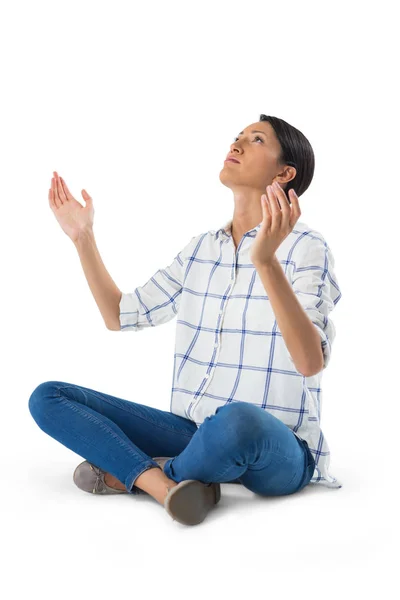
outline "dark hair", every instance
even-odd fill
[[[314,174],[315,164],[314,152],[310,143],[303,133],[296,128],[280,118],[261,114],[259,121],[265,121],[269,122],[274,130],[281,147],[281,153],[278,160],[281,164],[285,164],[296,168],[296,177],[285,184],[284,189],[287,196],[290,202],[289,189],[293,188],[296,193],[299,197],[305,192],[311,183]]]

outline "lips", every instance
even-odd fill
[[[227,162],[229,162],[227,161],[232,162],[239,163],[240,165],[239,161],[233,158],[228,158],[224,161]]]

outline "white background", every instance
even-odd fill
[[[43,1],[3,5],[0,16],[1,72],[1,238],[2,389],[1,418],[2,544],[6,551],[2,587],[9,589],[7,599],[28,594],[48,598],[126,596],[163,597],[306,598],[323,594],[324,598],[379,592],[387,599],[394,584],[394,542],[398,535],[397,498],[393,493],[399,478],[398,297],[399,144],[398,39],[393,2],[160,2]],[[233,138],[263,113],[280,117],[301,130],[311,142],[317,159],[313,183],[300,200],[303,221],[323,234],[335,256],[335,271],[343,296],[331,316],[337,331],[331,362],[322,379],[324,394],[321,424],[331,450],[331,472],[344,483],[343,489],[307,488],[302,494],[276,498],[260,498],[242,486],[222,484],[222,500],[199,527],[176,524],[158,503],[149,497],[87,495],[72,482],[73,470],[83,459],[42,432],[29,414],[28,400],[36,385],[51,380],[69,382],[169,411],[173,361],[175,320],[137,336],[107,330],[86,281],[76,249],[57,223],[47,201],[53,169],[59,172],[83,206],[82,187],[93,197],[95,212],[94,233],[104,264],[119,288],[127,293],[144,284],[157,269],[167,266],[194,235],[220,227],[233,215],[233,195],[218,179]]]

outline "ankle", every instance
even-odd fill
[[[169,490],[176,486],[176,482],[168,478],[160,467],[153,467],[146,470],[135,480],[134,485],[143,490],[153,497],[162,504],[166,495],[169,493]]]
[[[106,485],[114,489],[122,490],[126,490],[126,489],[125,485],[112,475],[111,474],[107,472],[104,476],[104,481]]]
[[[170,491],[170,490],[177,486],[178,484],[172,480],[169,480],[168,484],[167,484],[163,493],[161,496],[162,497],[156,497],[156,498],[159,502],[159,503],[163,505],[166,498]]]

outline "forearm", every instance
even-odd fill
[[[323,366],[323,356],[320,337],[316,329],[298,300],[276,256],[267,264],[255,266],[268,296],[280,330],[289,352],[298,371],[306,376],[310,376],[322,370]]]
[[[78,252],[81,263],[90,289],[93,295],[107,328],[112,329],[119,328],[119,305],[121,298],[121,292],[116,285],[105,267],[98,250],[93,231],[92,230],[81,236],[79,240],[74,244]]]

